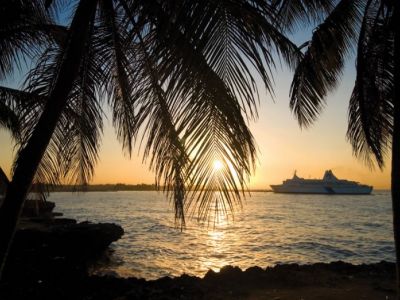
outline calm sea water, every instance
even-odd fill
[[[394,248],[392,232],[390,193],[385,191],[375,191],[372,195],[362,196],[302,195],[289,195],[258,192],[253,194],[236,213],[233,221],[222,218],[215,227],[200,226],[196,221],[189,222],[186,230],[182,232],[175,228],[173,214],[170,204],[161,192],[130,192],[53,193],[49,199],[56,202],[56,210],[80,221],[113,222],[122,225],[125,231],[124,237],[112,245],[113,253],[109,264],[98,269],[99,272],[112,272],[124,277],[131,276],[153,279],[163,276],[178,276],[183,273],[202,276],[210,269],[217,271],[224,265],[235,265],[243,269],[256,265],[265,267],[281,263],[302,263],[327,262],[341,260],[353,263],[371,263],[383,260],[394,261]]]

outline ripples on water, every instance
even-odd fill
[[[244,269],[256,265],[264,267],[281,263],[309,263],[342,260],[353,263],[371,263],[383,260],[394,261],[394,248],[392,233],[390,193],[378,191],[371,195],[357,196],[313,195],[291,195],[267,193],[253,193],[251,198],[247,199],[242,211],[236,211],[234,221],[222,222],[214,227],[201,227],[194,221],[188,222],[186,231],[181,232],[175,228],[171,206],[162,193],[138,191],[139,192],[92,192],[75,194],[71,193],[53,193],[49,199],[56,202],[56,211],[62,212],[67,217],[73,217],[80,221],[113,222],[122,225],[125,231],[124,237],[112,245],[113,251],[111,266],[103,267],[102,271],[112,271],[121,276],[132,276],[154,279],[163,276],[178,276],[184,273],[192,275],[202,276],[210,269],[217,271],[224,265],[235,265]]]

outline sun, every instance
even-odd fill
[[[217,171],[221,170],[223,167],[223,163],[219,160],[214,160],[213,165],[214,170]]]

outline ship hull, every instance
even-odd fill
[[[373,191],[371,186],[360,186],[350,187],[318,186],[297,186],[271,185],[272,191],[276,193],[280,193],[303,194],[341,194],[362,195],[369,194]]]

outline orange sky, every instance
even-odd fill
[[[298,126],[288,107],[288,98],[291,74],[286,70],[278,72],[275,78],[276,82],[275,91],[275,102],[268,96],[262,96],[258,122],[250,125],[259,147],[259,163],[255,174],[251,180],[250,187],[263,189],[292,176],[295,169],[298,175],[305,178],[321,178],[326,169],[332,169],[336,177],[349,179],[372,185],[376,188],[389,188],[390,182],[390,168],[386,168],[383,172],[378,169],[374,171],[370,170],[361,162],[353,157],[350,144],[345,140],[347,124],[347,110],[348,102],[354,82],[354,64],[350,63],[339,88],[328,97],[327,107],[317,122],[310,128],[302,131]],[[142,164],[141,156],[136,148],[131,160],[122,154],[121,147],[117,141],[109,120],[106,120],[103,141],[100,156],[100,161],[96,169],[96,173],[93,183],[126,183],[130,184],[145,183],[154,183],[154,174],[148,170],[148,165]],[[0,135],[0,166],[9,174],[13,155],[9,135],[2,129]]]

